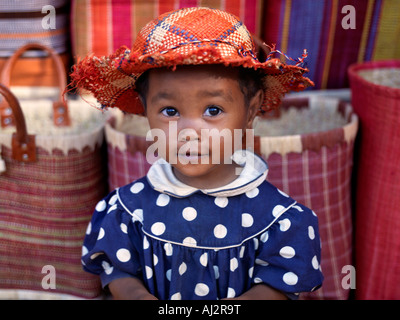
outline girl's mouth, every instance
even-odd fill
[[[209,155],[208,153],[204,153],[192,152],[188,151],[184,154],[178,154],[178,158],[184,162],[197,163],[199,163],[205,159],[208,159]]]

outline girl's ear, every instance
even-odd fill
[[[252,129],[253,127],[253,122],[257,114],[257,113],[261,106],[264,100],[264,91],[262,90],[258,90],[256,94],[251,98],[248,108],[247,117],[247,121],[246,128],[248,129]]]

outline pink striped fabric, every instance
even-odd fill
[[[175,10],[180,8],[202,6],[215,8],[224,10],[237,16],[242,20],[251,33],[260,36],[263,0],[232,0],[228,1],[218,0],[135,0],[128,1],[122,0],[75,0],[72,2],[71,15],[71,32],[73,52],[75,57],[85,57],[89,52],[99,56],[111,54],[122,45],[131,46],[139,30],[146,24],[158,16],[166,12]]]
[[[322,288],[315,292],[302,294],[302,299],[347,299],[350,291],[342,287],[341,282],[343,277],[342,268],[347,265],[352,265],[352,224],[350,195],[351,191],[351,180],[353,149],[354,143],[339,143],[332,148],[322,147],[319,151],[305,150],[301,153],[292,153],[282,156],[276,153],[271,155],[266,159],[269,166],[268,180],[282,190],[290,195],[299,202],[311,208],[318,215],[322,247],[321,266],[325,279]]]
[[[132,152],[126,151],[122,151],[118,148],[109,143],[108,146],[108,169],[109,173],[108,178],[108,182],[110,191],[114,190],[114,189],[125,185],[133,181],[146,175],[147,172],[151,165],[151,164],[146,161],[145,151],[137,150]],[[128,136],[127,139],[133,140],[138,139],[143,139],[142,137]]]

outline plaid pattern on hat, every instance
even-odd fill
[[[264,84],[265,98],[259,111],[260,115],[279,106],[282,96],[289,91],[299,91],[313,85],[312,81],[302,75],[309,71],[301,66],[306,55],[296,61],[296,65],[287,65],[272,56],[280,51],[272,51],[265,62],[261,62],[257,59],[253,40],[248,30],[238,18],[226,12],[216,9],[195,7],[182,9],[164,14],[150,22],[141,30],[136,39],[131,50],[124,46],[119,49],[112,55],[105,57],[88,56],[76,64],[71,75],[72,81],[70,86],[89,90],[104,108],[115,107],[129,113],[141,114],[144,110],[138,99],[135,89],[135,83],[139,76],[151,68],[169,67],[173,70],[179,65],[223,64],[231,67],[239,66],[261,70],[265,73]]]

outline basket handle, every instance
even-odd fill
[[[7,60],[3,67],[3,71],[1,73],[0,82],[9,87],[10,85],[11,73],[17,61],[26,51],[34,49],[47,52],[49,56],[53,61],[55,65],[58,78],[58,83],[60,91],[57,101],[53,102],[53,121],[55,126],[70,126],[70,120],[68,111],[68,107],[63,100],[62,94],[66,85],[66,73],[61,59],[57,53],[53,49],[38,43],[30,43],[21,47]],[[5,127],[15,125],[12,113],[10,112],[9,108],[5,108],[3,104],[0,108],[1,122],[1,127]]]
[[[25,119],[18,101],[14,94],[5,86],[2,84],[0,84],[0,92],[4,97],[10,107],[11,107],[16,124],[16,132],[12,136],[12,159],[23,162],[32,162],[36,161],[36,152],[35,135],[28,135],[26,127]]]

